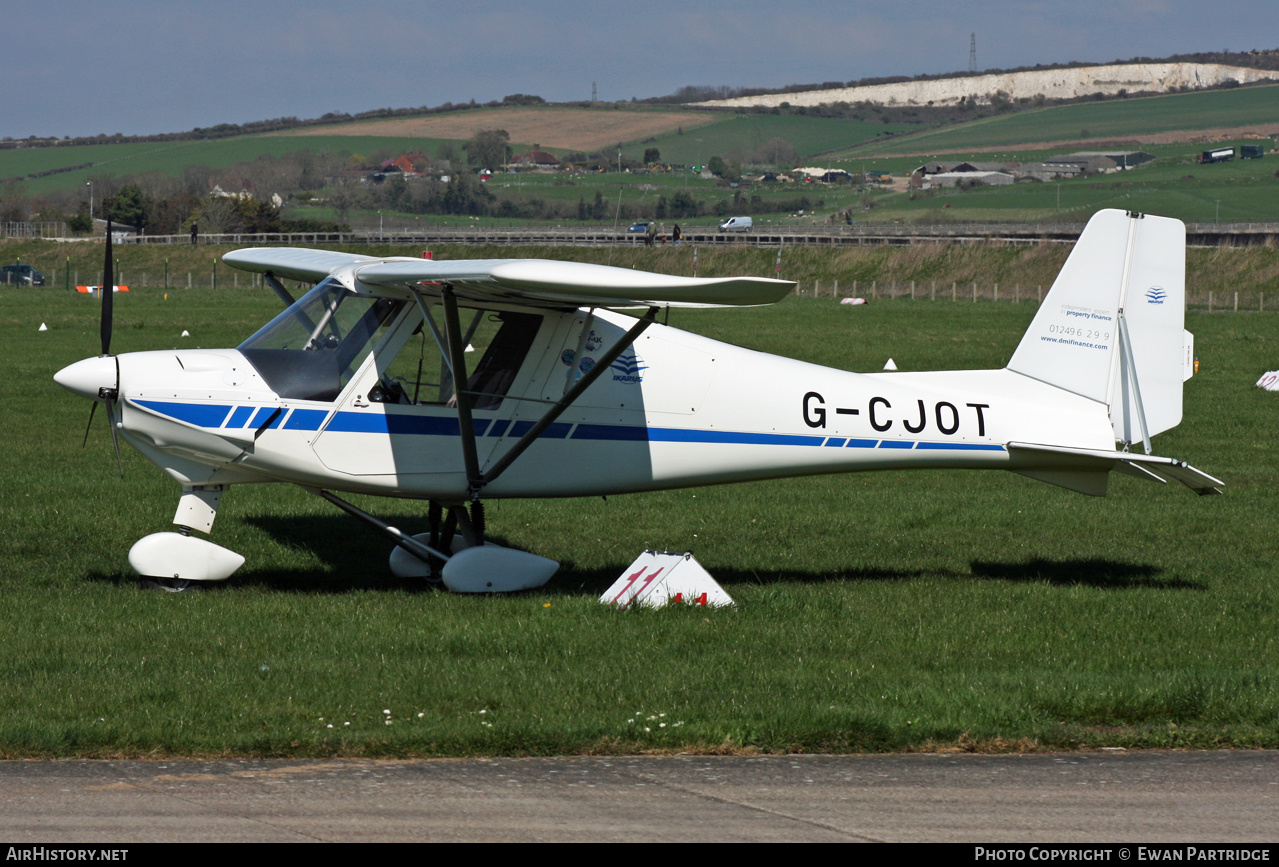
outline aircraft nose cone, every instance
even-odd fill
[[[57,372],[54,377],[55,382],[75,394],[94,400],[103,399],[99,389],[115,389],[117,385],[117,368],[116,359],[111,356],[99,356],[78,361]]]

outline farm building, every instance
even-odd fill
[[[968,171],[964,172],[945,172],[929,175],[921,182],[921,189],[953,188],[962,184],[979,185],[1006,185],[1014,183],[1014,177],[1011,173],[995,171]]]
[[[912,174],[922,178],[943,173],[1003,172],[1010,172],[1016,165],[1000,162],[956,161],[934,161],[922,165],[913,170]]]
[[[1044,181],[1073,178],[1082,176],[1085,170],[1083,164],[1070,162],[1062,163],[1039,162],[1022,164],[1017,171],[1018,177],[1026,177]]]
[[[1139,151],[1085,151],[1050,158],[1046,163],[1073,163],[1083,165],[1085,173],[1106,173],[1130,169],[1153,160],[1153,155]]]
[[[1085,151],[1051,157],[1040,163],[1021,164],[1017,172],[1018,176],[1045,180],[1066,179],[1090,174],[1109,173],[1131,169],[1154,159],[1154,155],[1139,151]]]

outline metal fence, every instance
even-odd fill
[[[861,298],[868,302],[891,299],[964,303],[1041,303],[1049,287],[1044,285],[959,283],[955,282],[813,279],[798,281],[793,295],[807,298],[824,298],[840,301],[851,298]],[[116,284],[159,290],[181,289],[264,288],[265,284],[261,275],[221,266],[200,271],[177,271],[165,273],[118,271],[115,276]],[[1265,293],[1260,291],[1219,292],[1207,290],[1186,292],[1187,311],[1212,312],[1262,312],[1279,308],[1279,301],[1272,295],[1268,308]],[[101,285],[102,270],[80,272],[77,268],[68,272],[54,269],[46,277],[46,286]]]
[[[7,221],[0,224],[0,234],[6,237],[23,238],[55,239],[67,237],[67,224],[63,222],[17,222]]]
[[[715,228],[690,226],[683,229],[683,242],[709,246],[835,246],[902,245],[943,242],[973,244],[998,242],[1009,244],[1074,243],[1085,224],[957,222],[932,225],[871,224],[820,224],[771,227],[762,225],[748,232],[722,232]],[[495,227],[445,227],[362,230],[347,232],[260,233],[225,233],[200,235],[197,243],[213,245],[253,245],[276,244],[289,246],[381,244],[402,245],[445,244],[514,246],[537,245],[560,246],[637,246],[646,243],[646,235],[608,227],[549,228],[537,225]],[[1187,223],[1187,243],[1192,246],[1279,246],[1279,223]],[[129,236],[127,243],[158,244],[191,244],[189,234]],[[673,220],[662,225],[673,226]]]
[[[884,299],[908,299],[921,301],[1033,303],[1040,304],[1049,287],[1041,285],[960,283],[956,282],[855,280],[816,279],[799,281],[793,294],[800,297],[835,299],[860,298],[868,302]],[[1263,312],[1267,309],[1265,293],[1260,291],[1226,292],[1188,290],[1186,294],[1186,310],[1201,312]],[[1269,309],[1279,309],[1279,303],[1272,294]]]
[[[1034,286],[967,283],[927,281],[902,281],[817,279],[798,282],[794,294],[801,297],[827,297],[835,299],[860,298],[868,302],[877,300],[907,298],[915,300],[961,302],[1027,302],[1040,303],[1046,290],[1044,286]]]

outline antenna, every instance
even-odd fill
[[[970,35],[970,46],[969,69],[970,74],[977,73],[976,47],[976,36],[974,31]]]

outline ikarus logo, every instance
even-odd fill
[[[1166,290],[1158,286],[1153,286],[1146,291],[1145,295],[1149,303],[1154,304],[1163,304],[1167,295]]]
[[[628,350],[609,366],[613,373],[613,382],[642,383],[642,370],[647,369],[647,365],[643,364],[642,359],[632,350]]]

